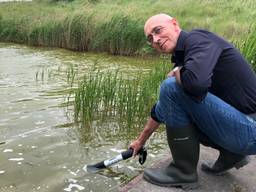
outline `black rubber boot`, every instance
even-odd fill
[[[226,173],[229,170],[233,168],[239,169],[240,168],[248,164],[249,163],[249,159],[247,156],[235,154],[224,149],[219,150],[219,154],[220,153],[218,158],[214,164],[213,165],[206,163],[202,163],[201,168],[204,172],[215,175],[222,175]]]
[[[219,156],[215,163],[214,164],[210,163],[202,163],[201,168],[204,172],[215,175],[222,175],[226,173],[229,170],[233,168],[239,169],[240,168],[248,164],[249,163],[249,159],[247,156],[243,155],[236,154],[229,151],[217,145],[213,142],[204,134],[200,131],[198,129],[199,140],[203,145],[211,147],[218,150],[219,152]]]
[[[197,165],[199,157],[199,142],[196,131],[192,125],[187,127],[175,128],[168,127],[166,128],[168,144],[172,154],[173,160],[167,167],[161,168],[149,168],[145,169],[143,177],[146,180],[152,183],[160,186],[171,187],[180,187],[184,189],[194,189],[198,187],[198,182]]]

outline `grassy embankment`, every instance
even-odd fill
[[[119,0],[72,0],[34,0],[33,2],[21,3],[0,3],[0,41],[14,42],[40,46],[55,46],[80,51],[91,51],[108,52],[112,54],[128,55],[143,54],[151,51],[149,47],[145,44],[145,39],[143,33],[143,24],[148,17],[159,12],[164,12],[173,15],[179,20],[181,25],[186,31],[196,27],[205,28],[215,32],[231,40],[238,41],[243,41],[250,29],[256,15],[256,6],[253,0],[244,1],[240,0],[225,1],[219,0],[207,1],[209,0],[188,0],[184,1],[172,0],[151,1]]]
[[[217,33],[234,42],[235,42],[250,62],[255,66],[256,38],[256,31],[253,25],[256,14],[256,6],[253,0],[244,1],[240,0],[225,1],[219,0],[210,1],[206,0],[188,0],[183,2],[176,0],[149,1],[97,0],[85,1],[81,0],[52,2],[49,0],[40,1],[36,0],[34,2],[28,3],[10,3],[0,4],[0,41],[22,43],[39,46],[52,46],[65,48],[78,51],[87,51],[106,52],[119,55],[143,55],[153,51],[146,45],[143,30],[143,23],[151,15],[161,12],[168,13],[176,17],[179,21],[183,29],[188,30],[198,27],[208,29]],[[163,66],[153,69],[153,74],[146,76],[139,75],[131,81],[120,78],[122,76],[117,72],[110,72],[105,74],[93,73],[85,78],[79,86],[75,94],[75,117],[76,121],[91,122],[96,116],[109,117],[112,115],[117,116],[124,120],[130,125],[134,122],[141,122],[148,112],[152,104],[156,100],[157,91],[160,81],[164,78],[167,70],[164,64]]]

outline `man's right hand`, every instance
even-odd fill
[[[138,138],[129,145],[130,148],[133,148],[134,152],[133,150],[133,156],[135,157],[139,151],[143,146],[146,142],[147,140],[155,130],[159,127],[160,123],[159,123],[150,117],[147,122],[143,130]]]
[[[133,149],[133,155],[134,157],[138,154],[139,150],[143,147],[144,143],[143,145],[138,139],[134,141],[130,144],[130,146],[129,147]]]

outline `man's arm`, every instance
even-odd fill
[[[139,150],[140,150],[147,140],[158,127],[159,127],[160,123],[156,121],[152,118],[150,117],[147,122],[145,126],[144,127],[143,131],[142,131],[137,139],[130,144],[130,147],[134,149],[133,156],[136,156]]]
[[[198,32],[193,32],[186,40],[185,53],[184,64],[180,71],[180,80],[183,88],[186,93],[196,101],[198,102],[202,101],[205,97],[212,82],[213,71],[217,62],[222,52],[222,48],[205,34]]]

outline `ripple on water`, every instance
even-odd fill
[[[2,174],[6,172],[4,170],[0,170],[0,174]]]
[[[73,188],[75,188],[79,190],[80,191],[84,190],[86,188],[80,185],[76,184],[71,183],[73,184],[68,184],[70,185],[66,188],[64,188],[64,191],[71,192]]]
[[[13,152],[13,149],[6,149],[2,152],[6,153],[9,152]]]
[[[23,161],[25,159],[23,158],[10,158],[7,160],[14,161]]]
[[[39,125],[44,124],[46,122],[44,121],[38,121],[34,124]]]

